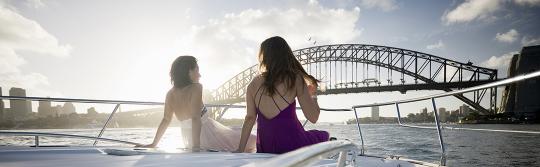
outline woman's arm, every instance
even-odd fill
[[[303,77],[299,76],[298,76],[296,81],[295,82],[296,94],[301,107],[303,112],[305,116],[310,122],[315,123],[316,123],[319,117],[320,111],[320,109],[317,101],[316,90],[316,86],[313,84],[307,85]]]
[[[193,86],[192,91],[192,93],[190,102],[192,117],[191,115],[192,121],[192,139],[193,143],[192,150],[197,152],[200,148],[200,143],[201,125],[202,127],[201,118],[203,104],[202,99],[202,85],[197,83],[196,82]]]
[[[152,144],[141,146],[142,147],[156,147],[169,125],[171,121],[172,117],[174,113],[172,110],[170,101],[171,102],[172,101],[171,97],[171,92],[168,92],[166,98],[165,103],[164,116],[159,126]]]
[[[247,89],[246,96],[246,104],[247,114],[246,114],[241,133],[241,136],[238,148],[235,152],[244,152],[247,143],[253,127],[257,118],[255,105],[254,98],[254,96],[255,98],[253,85],[254,81],[252,81],[249,85]]]

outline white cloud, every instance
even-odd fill
[[[447,25],[456,23],[460,23],[469,22],[475,20],[487,20],[495,18],[491,15],[500,9],[502,5],[503,1],[497,0],[468,0],[463,3],[459,5],[454,9],[448,12],[448,10],[442,17],[442,21]]]
[[[362,7],[371,8],[376,8],[380,9],[384,11],[391,11],[397,9],[398,9],[398,5],[397,5],[395,0],[361,0],[363,1],[361,3]]]
[[[3,83],[2,87],[3,86],[7,85],[6,89],[7,88],[12,87],[19,87],[27,89],[30,88],[34,88],[35,86],[42,85],[49,85],[48,78],[45,76],[41,74],[37,73],[29,73],[31,74],[21,75],[5,75],[0,79],[0,83]]]
[[[8,8],[0,7],[0,22],[2,26],[0,28],[0,46],[2,46],[13,49],[15,52],[20,51],[26,51],[42,55],[61,56],[68,56],[71,50],[71,45],[60,45],[58,41],[54,36],[50,34],[45,30],[36,22],[32,20],[28,19],[21,15]]]
[[[517,40],[519,36],[519,33],[514,29],[512,29],[505,33],[497,33],[495,39],[500,42],[512,43],[513,42]]]
[[[15,9],[8,8],[8,4],[0,4],[0,34],[0,86],[5,88],[14,87],[21,87],[26,89],[30,89],[34,92],[50,92],[39,87],[49,85],[47,77],[41,74],[32,72],[28,73],[24,73],[20,68],[20,66],[24,65],[26,62],[23,56],[32,56],[37,55],[63,57],[69,56],[71,45],[60,45],[55,37],[42,28],[37,22],[26,18],[15,11]],[[29,53],[23,55],[20,53]]]
[[[515,3],[519,4],[517,5],[528,6],[540,6],[540,0],[515,0]]]
[[[397,36],[399,37],[391,37],[389,40],[390,43],[400,43],[409,41],[409,38],[407,37],[401,36]]]
[[[530,7],[540,6],[540,0],[466,0],[466,1],[457,6],[455,9],[445,12],[441,19],[446,25],[457,23],[465,23],[470,22],[474,20],[488,21],[492,21],[497,18],[494,13],[500,10],[504,7],[505,3],[514,3],[521,6]]]
[[[45,5],[42,0],[27,0],[25,4],[27,6],[31,8],[37,9],[40,8],[45,7]]]
[[[8,48],[1,46],[0,47],[0,60],[3,60],[1,61],[0,62],[0,77],[2,74],[13,73],[17,73],[21,71],[17,67],[25,63],[25,60],[23,59],[15,53],[13,49]]]
[[[191,8],[187,8],[184,13],[186,19],[190,19],[191,17]]]
[[[351,42],[361,35],[361,31],[355,27],[360,15],[360,8],[355,8],[351,10],[339,9],[330,9],[320,6],[317,1],[311,1],[302,8],[276,9],[249,9],[236,13],[231,13],[227,14],[222,18],[209,20],[208,24],[195,26],[184,36],[180,38],[177,45],[181,53],[191,54],[199,58],[199,62],[201,65],[201,73],[208,75],[201,78],[201,82],[205,82],[208,88],[214,88],[242,70],[257,63],[256,55],[258,51],[260,43],[265,39],[276,35],[285,38],[293,50],[314,45],[314,41],[317,41],[316,45],[335,43],[344,43]],[[311,41],[307,40],[311,37]]]
[[[533,38],[528,36],[524,36],[521,41],[522,45],[524,46],[539,45],[540,45],[540,38]]]
[[[493,56],[491,57],[487,60],[481,63],[480,66],[493,69],[498,69],[499,73],[499,76],[504,77],[506,77],[509,65],[514,54],[519,54],[518,50],[501,55],[502,56]]]
[[[438,43],[433,44],[429,45],[426,46],[426,48],[430,50],[437,49],[441,49],[445,47],[445,44],[441,41],[443,40],[439,40]]]

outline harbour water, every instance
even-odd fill
[[[447,152],[447,166],[540,166],[540,134],[522,134],[514,133],[453,130],[444,129],[443,134]],[[394,155],[401,156],[405,158],[438,163],[441,153],[437,132],[432,129],[416,129],[384,124],[361,124],[365,144],[366,154],[385,156]],[[103,137],[145,143],[150,143],[155,132],[154,128],[131,128],[127,129],[111,128],[104,133]],[[359,135],[356,125],[330,125],[307,125],[305,129],[319,129],[326,130],[339,139],[348,139],[360,145]],[[486,129],[522,130],[535,131],[540,131],[540,125],[446,125],[453,127],[460,127]],[[40,145],[91,145],[94,141],[64,138],[40,137]],[[179,128],[170,127],[162,141],[160,146],[171,147],[181,147]],[[48,130],[23,130],[30,131],[49,132],[95,136],[99,133],[98,129],[50,129]],[[33,145],[33,137],[12,137],[0,136],[0,145]],[[114,143],[101,142],[100,145],[114,145]],[[435,126],[429,124],[421,126]]]

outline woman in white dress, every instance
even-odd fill
[[[170,73],[171,79],[173,86],[168,92],[165,101],[164,116],[158,128],[154,139],[151,144],[140,146],[141,147],[156,147],[171,121],[174,114],[181,123],[182,135],[185,146],[195,151],[207,149],[222,151],[235,151],[239,143],[240,131],[236,131],[220,123],[208,116],[202,100],[202,86],[199,82],[200,76],[196,58],[192,56],[180,56],[173,62]],[[252,134],[249,138],[248,145],[244,151],[247,152],[256,152],[256,136]]]

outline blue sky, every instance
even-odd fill
[[[193,55],[199,58],[203,83],[206,89],[213,89],[242,70],[256,63],[256,52],[261,41],[273,35],[283,36],[295,50],[312,45],[307,39],[311,36],[319,44],[356,43],[384,45],[419,51],[463,62],[470,61],[485,67],[499,69],[499,77],[505,77],[508,60],[525,45],[540,45],[540,0],[479,0],[457,1],[329,0],[309,1],[298,0],[238,1],[141,1],[23,0],[19,1],[1,0],[0,6],[0,84],[5,93],[11,87],[26,87],[29,96],[39,96],[156,101],[162,101],[165,93],[170,87],[168,73],[172,60],[180,55]],[[326,96],[321,98],[321,106],[331,108],[383,101],[414,97],[435,92],[417,91],[402,95],[398,93],[384,93]],[[460,102],[450,98],[439,106],[455,109]],[[351,117],[338,114],[329,114],[323,121],[341,120]],[[407,107],[407,112],[418,112],[420,107]],[[77,112],[84,112],[86,106],[80,106]],[[381,114],[389,116],[382,108]]]

